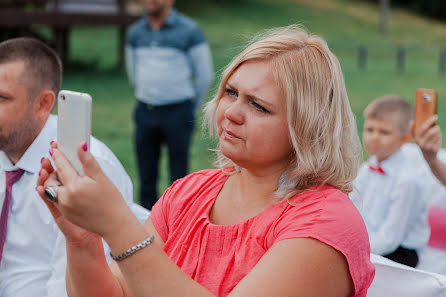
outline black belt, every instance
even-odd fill
[[[139,101],[139,104],[148,110],[164,109],[168,109],[176,107],[190,102],[192,101],[190,99],[186,99],[188,100],[172,103],[173,104],[156,105],[145,103],[141,101]]]

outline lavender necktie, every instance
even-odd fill
[[[6,238],[7,224],[10,205],[12,189],[13,184],[18,181],[23,174],[25,170],[20,169],[13,171],[6,171],[6,186],[5,197],[0,218],[0,264],[1,264],[3,249]]]

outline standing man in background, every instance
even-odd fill
[[[135,95],[138,101],[134,116],[136,124],[135,137],[140,184],[140,204],[150,210],[157,200],[158,196],[156,191],[161,145],[166,142],[168,150],[171,182],[183,177],[188,173],[188,158],[190,142],[194,126],[194,112],[203,99],[213,78],[213,65],[209,46],[200,30],[192,20],[176,11],[173,7],[173,0],[145,0],[147,16],[133,24],[129,30],[126,47],[126,63],[129,79],[135,90]]]

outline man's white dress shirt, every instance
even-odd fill
[[[349,195],[358,208],[365,222],[369,236],[371,248],[371,252],[380,255],[384,255],[394,252],[399,246],[420,251],[426,246],[430,233],[427,217],[427,197],[424,196],[425,192],[422,181],[422,177],[410,160],[401,149],[400,149],[378,165],[377,158],[373,156],[361,166],[357,177],[354,182],[354,191]],[[369,169],[369,165],[376,166],[380,165],[384,172],[383,174]]]
[[[6,241],[4,246],[3,257],[0,267],[0,297],[60,297],[67,296],[65,282],[66,255],[64,238],[54,221],[49,211],[35,190],[42,156],[49,157],[50,141],[57,139],[57,117],[51,115],[41,132],[18,162],[14,166],[4,152],[0,150],[0,208],[3,204],[5,195],[5,171],[15,170],[19,168],[26,171],[19,181],[14,184],[7,227]],[[103,143],[92,137],[90,150],[96,158],[107,175],[114,183],[125,198],[128,205],[132,209],[133,199],[133,192],[131,180],[116,157]]]

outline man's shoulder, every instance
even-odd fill
[[[199,31],[199,27],[197,23],[190,17],[176,10],[174,10],[175,16],[176,14],[176,19],[179,23],[179,25],[184,26],[189,29],[198,29]]]
[[[91,137],[91,152],[95,157],[96,159],[101,160],[107,160],[112,159],[113,161],[118,159],[108,146],[98,139],[92,136]]]
[[[203,34],[199,26],[194,20],[187,16],[177,11],[175,11],[176,15],[176,27],[183,32],[181,33],[187,35],[194,40],[202,42],[205,41],[204,35]]]
[[[111,153],[111,150],[101,141],[95,137],[93,136],[91,136],[91,140],[92,152],[95,156],[95,153],[99,153],[98,152],[103,150],[108,152],[109,150]]]
[[[146,17],[142,17],[130,25],[128,33],[130,36],[137,33],[138,31],[142,30],[147,23],[147,21]]]
[[[137,28],[143,26],[147,23],[147,18],[148,17],[144,16],[140,18],[131,24],[130,26],[131,30],[133,28]]]
[[[91,137],[91,142],[90,146],[91,148],[91,152],[101,166],[104,171],[112,170],[114,173],[123,174],[125,173],[125,170],[117,157],[108,146],[103,143],[103,142],[92,136]],[[110,174],[107,171],[106,174]]]
[[[108,176],[119,190],[124,197],[127,202],[130,203],[133,201],[133,189],[132,182],[130,178],[125,169],[115,154],[111,150],[108,146],[96,138],[92,136],[90,145],[91,149],[91,152],[99,164],[104,173]]]

